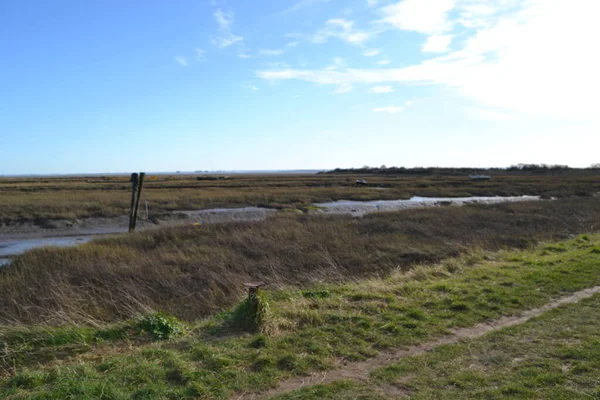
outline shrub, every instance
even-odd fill
[[[185,327],[178,319],[159,313],[145,316],[139,323],[139,328],[150,335],[154,338],[160,340],[169,340],[182,335],[185,333]]]

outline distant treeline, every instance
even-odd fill
[[[377,167],[364,166],[361,168],[354,168],[344,169],[340,168],[322,173],[335,174],[384,174],[407,175],[466,175],[487,174],[491,175],[520,174],[552,174],[575,173],[600,173],[600,163],[594,164],[587,168],[572,168],[566,165],[532,164],[519,164],[504,168],[471,168],[467,167],[461,168],[423,167],[406,168],[404,167],[388,167],[384,165]]]

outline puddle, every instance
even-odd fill
[[[342,200],[334,202],[320,203],[314,204],[321,208],[323,213],[342,214],[351,214],[355,216],[361,216],[368,213],[383,211],[390,211],[413,208],[443,206],[474,204],[493,204],[509,202],[539,200],[539,196],[525,196],[503,197],[498,196],[496,197],[476,197],[448,198],[440,197],[436,198],[418,197],[413,197],[407,200],[390,200],[358,201]]]
[[[62,247],[70,247],[90,241],[93,237],[89,236],[79,236],[77,237],[57,237],[14,240],[7,240],[0,242],[0,263],[1,263],[8,259],[5,257],[18,255],[35,248],[51,246]]]

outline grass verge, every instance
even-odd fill
[[[183,337],[165,341],[143,341],[135,336],[117,336],[96,344],[72,334],[59,342],[45,342],[43,331],[33,341],[20,335],[18,329],[3,337],[0,355],[4,372],[0,379],[0,397],[16,399],[142,398],[146,399],[227,398],[238,392],[259,391],[274,387],[283,379],[338,367],[344,363],[367,359],[383,351],[425,342],[445,333],[451,328],[468,326],[543,305],[553,298],[600,284],[600,254],[595,251],[600,243],[600,236],[583,235],[567,242],[543,245],[534,250],[476,253],[432,266],[422,266],[407,272],[399,271],[383,279],[370,279],[353,283],[317,285],[305,290],[284,289],[265,293],[269,306],[269,324],[274,328],[269,336],[232,331],[229,327],[233,311],[200,322]],[[341,392],[348,383],[342,383],[334,388]],[[52,355],[43,359],[40,354]]]
[[[425,355],[408,358],[373,371],[368,382],[339,381],[326,385],[318,385],[278,396],[278,400],[299,399],[353,399],[374,400],[408,397],[414,399],[591,399],[600,397],[600,382],[598,378],[600,369],[600,294],[581,302],[550,311],[543,315],[522,325],[497,331],[478,339],[466,341],[460,344],[440,346]]]

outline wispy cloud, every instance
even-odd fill
[[[362,54],[366,57],[373,57],[379,55],[381,51],[378,49],[371,49],[366,51]]]
[[[422,32],[428,35],[434,34],[447,25],[476,26],[475,30],[463,32],[464,38],[451,52],[401,68],[282,69],[258,71],[258,76],[264,79],[275,80],[295,79],[320,84],[341,85],[401,83],[406,84],[439,85],[449,88],[457,95],[469,100],[482,109],[555,118],[587,118],[595,121],[599,118],[593,98],[600,92],[600,80],[597,73],[600,69],[600,58],[588,50],[595,46],[592,38],[600,36],[600,28],[588,3],[583,0],[577,0],[580,7],[575,7],[570,2],[535,0],[525,2],[498,0],[491,0],[485,4],[492,4],[497,10],[482,9],[467,16],[459,8],[450,22],[445,12],[452,4],[441,0],[442,7],[433,12],[437,17],[407,21],[402,18],[388,20],[404,28]],[[413,6],[421,1],[404,0]],[[431,0],[422,0],[428,4]]]
[[[345,94],[349,92],[353,89],[353,86],[349,84],[342,84],[336,88],[334,92],[334,94]]]
[[[382,10],[384,17],[381,22],[390,24],[401,30],[413,31],[426,34],[434,34],[443,32],[449,28],[449,23],[447,18],[448,14],[455,6],[455,0],[403,0],[394,4],[384,7]]]
[[[346,68],[348,67],[347,61],[344,58],[340,57],[336,57],[332,60],[332,64],[328,65],[325,69],[328,70],[334,70]]]
[[[214,14],[215,19],[219,26],[219,30],[223,33],[212,40],[213,44],[223,48],[228,47],[235,44],[243,41],[243,37],[236,35],[231,32],[231,28],[234,22],[234,14],[232,11],[224,12],[219,8]]]
[[[176,56],[175,59],[176,62],[183,67],[187,67],[189,65],[188,62],[187,58],[182,56]]]
[[[370,39],[372,35],[365,31],[354,29],[354,22],[341,18],[335,18],[326,21],[325,26],[312,36],[311,40],[315,43],[324,43],[330,38],[337,38],[353,45],[361,45]]]
[[[367,4],[369,7],[373,7],[377,5],[378,4],[378,0],[366,0]]]
[[[234,21],[234,16],[233,12],[229,11],[230,12],[224,12],[220,9],[219,9],[213,14],[215,18],[215,19],[219,25],[219,29],[223,31],[228,31],[231,27]]]
[[[238,56],[238,58],[244,59],[248,59],[253,57],[252,56],[246,53],[239,53]]]
[[[228,34],[217,37],[212,40],[213,44],[223,48],[228,47],[232,45],[243,41],[243,37],[234,35],[235,34],[228,33]]]
[[[286,44],[286,47],[294,47],[298,45],[300,43],[297,41],[292,41],[294,42],[290,42]]]
[[[376,64],[381,65],[388,65],[392,62],[391,61],[386,59],[383,59],[376,62],[378,63]]]
[[[378,94],[392,93],[394,91],[392,87],[393,86],[375,86],[370,89],[369,92],[373,93]]]

